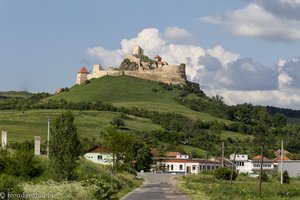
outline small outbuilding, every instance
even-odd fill
[[[101,146],[96,146],[94,147],[89,149],[84,156],[86,159],[98,164],[107,165],[111,165],[113,162],[113,155],[112,151],[108,148]]]

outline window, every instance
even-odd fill
[[[173,170],[173,165],[171,165],[171,170]]]
[[[183,169],[183,165],[179,165],[179,170],[182,170]]]
[[[196,170],[197,166],[195,165],[193,165],[192,168],[192,170]]]
[[[102,155],[98,155],[98,160],[102,160]]]

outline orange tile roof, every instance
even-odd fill
[[[88,70],[83,66],[79,72],[80,73],[89,74]]]
[[[91,148],[86,152],[89,153],[112,153],[111,149],[110,149],[106,147],[100,146],[96,146]]]
[[[251,159],[254,160],[260,160],[262,156],[260,155],[258,155],[253,158]],[[269,158],[265,157],[263,157],[263,160],[271,160]]]
[[[271,161],[275,162],[280,161],[281,160],[281,156],[280,155],[278,156]],[[283,160],[290,160],[288,157],[284,156],[283,155]]]

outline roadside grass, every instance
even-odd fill
[[[40,135],[43,143],[46,141],[47,131],[47,120],[50,118],[51,122],[64,110],[30,110],[26,111],[6,110],[0,110],[0,130],[7,130],[8,134],[8,143],[15,142],[21,142],[27,140],[33,140],[34,136]],[[75,118],[75,123],[78,129],[78,133],[80,137],[85,137],[83,136],[99,138],[99,133],[107,127],[111,125],[110,123],[113,118],[120,116],[120,113],[115,112],[97,111],[77,111],[73,110]],[[143,132],[144,131],[146,132],[154,130],[164,130],[160,125],[154,124],[151,120],[143,118],[132,116],[129,115],[129,118],[125,120],[125,129],[130,130]]]
[[[139,179],[133,174],[126,172],[116,172],[111,175],[109,166],[105,166],[96,164],[86,160],[82,158],[78,161],[78,166],[76,169],[77,179],[76,181],[72,181],[56,182],[51,179],[51,173],[49,173],[49,169],[47,167],[49,161],[47,157],[41,157],[40,160],[43,161],[44,172],[41,176],[34,179],[29,182],[22,183],[23,188],[25,193],[32,194],[51,194],[50,198],[42,198],[45,199],[60,200],[62,199],[67,200],[96,199],[93,195],[94,190],[93,186],[89,187],[86,187],[81,184],[81,181],[85,180],[91,177],[98,177],[105,180],[109,183],[112,183],[111,187],[117,192],[117,197],[120,198],[126,195],[126,194],[142,184],[143,181]]]
[[[192,175],[186,176],[179,178],[180,182],[177,186],[181,191],[188,195],[194,200],[200,200],[204,199],[209,200],[223,200],[227,199],[234,200],[247,200],[252,199],[277,200],[285,199],[294,200],[300,200],[300,179],[292,179],[290,184],[283,184],[282,186],[277,178],[272,178],[267,182],[262,183],[262,196],[259,195],[259,182],[258,178],[252,178],[240,175],[238,177],[236,181],[235,180],[231,186],[229,181],[223,181],[214,179],[212,175],[204,174],[197,175]]]

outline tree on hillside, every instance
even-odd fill
[[[111,123],[113,125],[118,128],[121,126],[125,126],[125,123],[123,118],[121,117],[116,117],[115,119],[114,117]]]
[[[129,164],[133,157],[133,148],[134,140],[132,136],[127,133],[120,132],[114,127],[110,127],[105,130],[105,131],[101,133],[101,137],[105,140],[104,141],[105,146],[111,149],[113,154],[113,164],[115,168],[118,168],[122,163],[125,164]]]
[[[151,154],[150,152],[150,148],[146,146],[142,146],[144,147],[139,148],[137,152],[136,159],[135,157],[136,162],[136,166],[135,166],[137,171],[138,171],[142,170],[147,171],[151,168],[152,160]]]
[[[272,126],[278,128],[282,128],[287,125],[287,120],[285,116],[281,113],[276,113],[272,118]]]
[[[78,158],[80,150],[80,142],[77,135],[77,129],[74,124],[74,117],[71,111],[67,111],[58,116],[54,122],[53,126],[51,129],[50,148],[49,153],[50,162],[50,166],[53,171],[56,180],[70,180],[74,178],[74,170],[76,166],[76,161]]]

